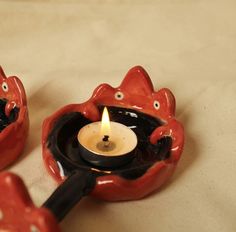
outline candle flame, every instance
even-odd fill
[[[107,135],[105,136],[110,136],[111,132],[110,121],[108,111],[106,107],[105,106],[103,112],[102,116],[101,129],[101,135],[103,136]]]

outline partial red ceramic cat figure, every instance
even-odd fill
[[[0,175],[0,231],[13,232],[58,232],[60,231],[56,221],[53,215],[47,209],[35,207],[22,180],[17,176],[11,173],[6,172],[2,172]]]
[[[26,139],[28,134],[29,122],[27,106],[25,90],[20,80],[16,76],[7,77],[0,66],[0,152],[0,169],[2,169],[10,164],[16,160],[22,152],[25,145]]]

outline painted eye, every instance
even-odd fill
[[[6,82],[3,82],[2,84],[2,88],[4,92],[8,92],[8,86]]]
[[[115,93],[115,98],[118,100],[122,100],[124,98],[124,94],[121,92],[119,91]]]
[[[160,104],[159,101],[155,100],[153,104],[154,108],[158,110],[160,108]]]

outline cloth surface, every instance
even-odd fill
[[[57,186],[44,168],[41,153],[41,126],[44,119],[66,104],[83,102],[90,97],[95,87],[104,82],[117,87],[128,70],[135,65],[142,65],[150,75],[156,90],[165,87],[170,88],[176,97],[177,103],[176,118],[182,122],[185,128],[186,139],[184,151],[176,172],[171,180],[159,191],[144,199],[137,201],[111,203],[102,201],[89,197],[83,199],[68,215],[61,224],[62,230],[68,232],[100,232],[104,231],[117,232],[162,232],[196,232],[223,231],[232,232],[236,231],[236,142],[236,25],[236,1],[204,0],[197,1],[189,0],[107,1],[80,1],[72,0],[46,1],[28,1],[0,1],[0,63],[8,76],[17,75],[23,82],[27,93],[30,118],[30,133],[24,153],[16,163],[7,169],[20,175],[24,180],[35,203],[40,206]]]

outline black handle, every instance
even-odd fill
[[[48,199],[42,206],[47,208],[52,212],[59,222],[63,219],[66,215],[79,201],[83,196],[87,195],[91,192],[94,187],[96,183],[96,176],[93,172],[89,171],[75,171],[69,176],[67,178],[52,194]]]

